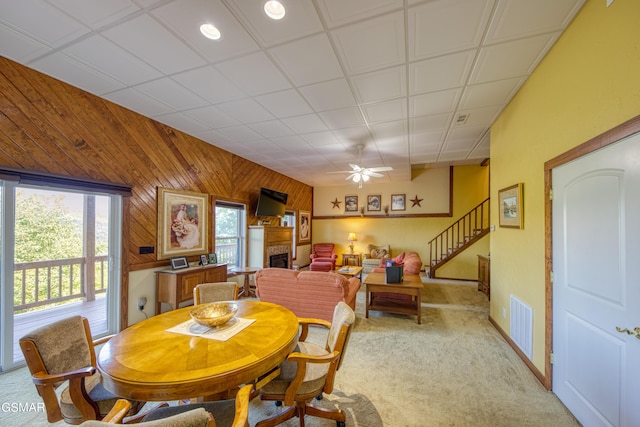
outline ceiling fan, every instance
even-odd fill
[[[361,166],[361,157],[364,146],[363,144],[359,144],[355,147],[358,149],[358,164],[348,164],[353,170],[330,172],[328,173],[349,173],[345,180],[353,180],[353,182],[358,183],[358,188],[362,188],[362,183],[368,181],[371,177],[380,178],[385,176],[379,172],[391,171],[394,168],[387,166],[367,168]]]

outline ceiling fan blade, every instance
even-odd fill
[[[376,172],[372,172],[370,171],[367,173],[364,174],[372,177],[379,178],[385,177],[383,176],[385,175]]]
[[[351,174],[344,179],[346,180],[350,180],[354,178],[354,176],[358,175],[355,173],[353,173]]]
[[[347,173],[352,173],[355,171],[351,170],[345,170],[343,171],[332,171],[326,172],[330,174]]]
[[[365,168],[363,168],[359,165],[353,164],[349,164],[349,165],[353,170],[355,172],[360,172]]]
[[[379,167],[367,168],[369,171],[376,172],[392,171],[394,169],[391,167],[386,166],[383,166]]]

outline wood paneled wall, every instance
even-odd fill
[[[258,219],[253,216],[260,187],[264,186],[290,194],[287,209],[312,211],[312,187],[292,179],[105,100],[6,59],[0,56],[0,164],[9,167],[132,185],[132,196],[124,206],[129,208],[125,220],[128,231],[128,241],[124,242],[127,249],[125,271],[168,265],[168,261],[156,261],[156,254],[138,255],[139,246],[157,246],[157,187],[166,187],[210,194],[212,203],[219,199],[247,204],[249,225],[257,225]]]

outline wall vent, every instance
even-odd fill
[[[511,294],[510,299],[510,337],[529,359],[532,360],[532,319],[533,315],[532,308],[524,303]]]

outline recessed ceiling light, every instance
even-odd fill
[[[270,0],[264,3],[264,10],[267,16],[275,20],[279,20],[284,17],[286,12],[283,4],[278,1],[274,0]]]
[[[200,26],[200,30],[203,35],[208,38],[214,40],[218,40],[221,38],[221,34],[219,30],[214,26],[211,24],[204,24]]]

